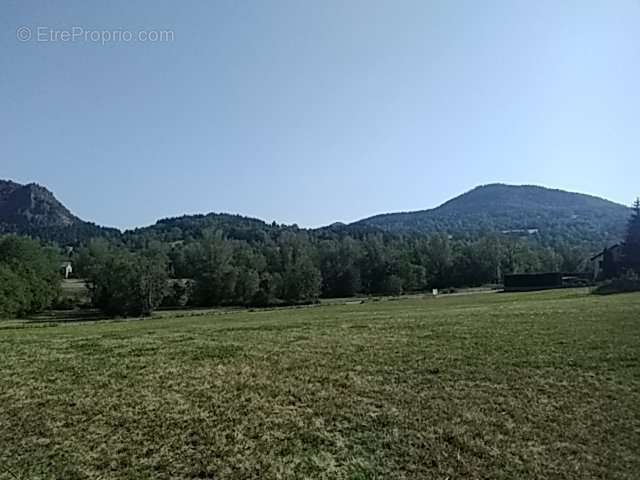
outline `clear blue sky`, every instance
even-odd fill
[[[640,0],[517,1],[338,0],[118,1],[101,2],[4,0],[0,6],[0,178],[44,184],[80,217],[106,225],[122,227],[141,226],[167,216],[223,210],[306,227],[353,220],[381,212],[430,208],[479,184],[495,182],[539,184],[603,196],[627,204],[640,193]],[[137,32],[173,31],[173,39],[141,42]],[[100,31],[128,31],[135,39],[120,38],[92,41]],[[77,35],[72,41],[59,40],[64,31]]]

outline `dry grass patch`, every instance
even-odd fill
[[[640,463],[640,294],[596,298],[578,290],[527,294],[473,295],[444,299],[421,299],[296,309],[35,328],[29,324],[14,323],[0,331],[0,479],[200,479],[247,478],[405,479],[412,478],[607,478],[636,479]]]

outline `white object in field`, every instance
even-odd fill
[[[61,267],[62,273],[65,279],[68,279],[69,277],[73,272],[73,270],[71,262],[62,262]]]
[[[439,292],[437,288],[435,289],[433,289],[432,292],[433,296],[438,296]]]

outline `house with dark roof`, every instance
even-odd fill
[[[622,260],[623,252],[622,245],[618,244],[606,248],[601,252],[591,258],[593,264],[594,276],[594,280],[598,281],[610,279],[619,276],[622,272]]]

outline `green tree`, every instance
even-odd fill
[[[339,240],[324,240],[319,246],[320,266],[322,278],[322,290],[323,296],[330,297],[350,297],[356,295],[361,289],[361,277],[360,270],[356,264],[360,261],[361,253],[356,242],[349,236]]]
[[[451,268],[453,264],[453,256],[450,242],[447,234],[436,234],[429,238],[428,244],[427,261],[427,270],[430,276],[429,282],[430,286],[438,288],[446,287],[450,282],[451,278]]]
[[[286,266],[282,276],[282,297],[285,301],[295,303],[307,303],[316,301],[321,293],[321,287],[322,279],[319,269],[315,267],[310,258],[303,251],[298,251]]]
[[[116,247],[103,238],[97,238],[89,241],[88,245],[80,250],[74,261],[74,272],[81,278],[90,278],[96,273],[92,271],[101,265],[112,254],[112,250]]]
[[[386,277],[384,282],[383,293],[384,295],[395,296],[403,294],[403,281],[401,277],[395,274],[391,274]]]
[[[29,309],[29,290],[26,281],[13,271],[6,265],[0,264],[0,318],[5,317],[20,316],[26,314]]]
[[[143,315],[150,315],[153,311],[159,307],[166,293],[168,276],[168,262],[167,258],[162,251],[156,250],[151,250],[135,256],[133,264],[134,268],[134,282],[133,294],[135,299],[133,313],[137,313]]]
[[[238,276],[236,284],[235,298],[238,303],[249,306],[256,304],[256,297],[260,289],[260,277],[258,272],[253,269],[242,269]]]
[[[233,250],[231,242],[224,238],[221,231],[206,236],[202,241],[200,251],[202,256],[200,259],[194,258],[196,264],[194,296],[197,304],[204,306],[212,306],[230,302],[234,297],[238,275],[238,272],[233,263]]]
[[[58,255],[53,249],[44,248],[37,242],[28,238],[10,235],[0,239],[0,313],[4,316],[22,316],[39,312],[50,307],[53,301],[58,297],[61,278],[58,268],[60,264]]]
[[[167,258],[153,251],[135,254],[124,251],[112,251],[105,256],[101,257],[96,264],[92,265],[90,270],[89,285],[93,304],[107,314],[117,316],[131,315],[136,316],[145,316],[150,314],[162,303],[167,287]]]
[[[389,250],[381,234],[367,236],[363,241],[363,255],[360,259],[359,264],[361,273],[363,289],[365,293],[372,294],[384,294],[387,289],[387,278],[391,273],[392,268]]]
[[[556,248],[557,253],[560,258],[560,271],[567,273],[574,273],[584,271],[587,266],[587,262],[590,256],[590,252],[582,248],[569,245],[565,242],[561,242]]]
[[[254,297],[253,302],[254,305],[264,307],[277,303],[277,293],[280,289],[280,286],[282,282],[280,274],[276,273],[272,274],[268,272],[264,272],[260,275],[259,288]]]
[[[634,204],[632,215],[628,223],[627,230],[623,246],[623,256],[624,268],[640,275],[640,199],[637,199]]]

